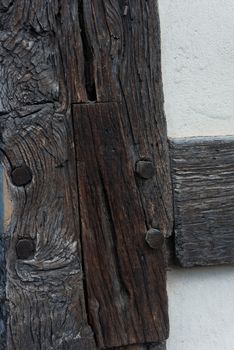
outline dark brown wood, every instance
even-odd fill
[[[136,163],[136,171],[137,175],[138,175],[144,179],[148,179],[152,178],[155,174],[155,168],[152,162],[153,161],[147,160],[141,160]]]
[[[131,259],[135,258],[138,236],[126,242],[134,230],[135,215],[132,214],[133,222],[133,229],[126,224],[125,231],[116,213],[125,205],[124,199],[131,198],[134,192],[139,193],[141,209],[138,220],[139,224],[138,231],[139,236],[145,226],[144,234],[140,239],[145,239],[146,230],[153,228],[159,229],[164,236],[170,236],[173,224],[172,215],[172,202],[167,139],[164,114],[160,65],[160,35],[157,2],[151,0],[146,2],[141,0],[124,2],[114,1],[101,3],[96,1],[83,1],[80,5],[80,19],[83,45],[86,58],[85,72],[86,88],[88,99],[94,102],[117,102],[121,109],[116,130],[123,130],[123,140],[122,146],[116,144],[114,148],[119,151],[125,146],[128,156],[126,164],[117,167],[115,171],[109,168],[108,161],[105,165],[100,161],[101,155],[99,154],[99,166],[103,169],[97,174],[92,174],[95,156],[86,151],[87,171],[91,182],[92,176],[99,176],[104,170],[113,180],[118,174],[119,169],[125,172],[123,178],[119,179],[119,187],[113,186],[113,193],[109,190],[116,199],[112,206],[116,216],[116,221],[112,218],[109,212],[100,218],[106,222],[104,227],[99,227],[100,235],[106,237],[108,229],[110,233],[107,242],[111,243],[114,230],[121,229],[121,234],[119,238],[125,237],[126,244],[122,249],[119,241],[117,253],[107,255],[109,259],[103,254],[105,244],[93,245],[96,253],[98,245],[103,251],[97,255],[100,272],[89,263],[85,264],[87,271],[98,280],[110,261],[115,261],[117,257],[124,259],[128,251],[133,255]],[[145,325],[143,320],[140,329],[140,320],[137,309],[146,315],[147,303],[142,301],[152,298],[144,295],[145,288],[142,289],[141,301],[132,305],[128,317],[122,323],[116,321],[122,320],[121,308],[116,311],[120,297],[129,303],[127,297],[134,295],[135,289],[131,290],[129,282],[144,279],[146,275],[140,276],[143,270],[139,270],[139,276],[135,277],[135,272],[131,268],[123,279],[128,281],[127,285],[122,286],[122,291],[126,296],[119,295],[115,306],[116,294],[113,289],[117,282],[109,286],[107,290],[94,288],[94,278],[86,277],[86,285],[92,304],[91,316],[92,324],[96,331],[99,344],[111,344],[126,345],[128,341],[142,343],[145,339],[156,340],[164,340],[167,335],[168,324],[161,320],[161,324],[164,331],[160,331],[159,320],[149,323],[147,331],[143,334]],[[78,133],[78,124],[75,123],[75,134],[79,135],[76,140],[78,154],[82,146],[81,142],[88,148],[90,140],[104,144],[109,142],[104,130],[104,120],[99,133],[94,140],[93,135],[84,131]],[[144,160],[151,160],[152,177],[146,179],[136,173],[135,180],[133,180],[136,163]],[[162,250],[156,253],[148,246],[149,256],[154,254],[154,273],[158,276],[152,277],[153,273],[149,273],[152,279],[156,278],[160,280],[165,273],[163,261],[157,261],[157,254],[161,254]],[[86,190],[85,198],[96,196],[96,207],[105,210],[107,206],[100,194],[90,191],[89,180],[82,177],[83,186]],[[87,207],[81,216],[81,220],[87,221],[84,232],[91,234],[95,243],[95,232]],[[110,323],[105,327],[99,322],[111,317],[112,313],[115,317],[114,321],[117,325],[117,333],[112,330],[106,332]],[[127,173],[130,184],[131,193],[123,194],[129,187],[127,180],[125,190],[123,182]],[[93,123],[97,123],[95,116],[99,114],[97,104],[93,109],[94,118],[89,120]],[[112,312],[108,317],[107,306],[108,299],[112,301]],[[159,327],[153,338],[153,329],[156,322]],[[88,247],[83,259],[90,259]],[[133,322],[129,322],[129,318],[133,314],[137,315]],[[162,296],[165,291],[163,287],[157,291]],[[130,268],[131,260],[123,260]],[[129,328],[125,331],[122,326],[129,323]],[[129,206],[135,207],[138,203],[129,202]],[[152,317],[149,313],[146,319],[152,322]],[[98,216],[93,207],[92,217]],[[99,294],[99,301],[95,301],[95,294]],[[79,115],[78,106],[76,118],[82,119]],[[104,182],[101,186],[106,186],[106,176]],[[78,174],[80,174],[80,165],[78,165]],[[81,240],[89,246],[87,240]],[[133,331],[133,324],[138,327]],[[165,305],[161,306],[162,310],[166,309]],[[79,141],[83,135],[83,142]],[[128,166],[132,170],[129,174]],[[126,288],[129,293],[123,292]],[[99,320],[98,309],[101,315]],[[94,144],[94,149],[99,147]]]
[[[233,214],[234,210],[234,137],[206,137],[204,138],[194,138],[171,140],[171,154],[172,174],[174,189],[175,215],[175,239],[176,255],[179,263],[183,266],[188,267],[198,265],[208,265],[230,263],[234,263],[234,218]]]
[[[11,222],[6,234],[7,287],[6,291],[8,312],[7,319],[7,349],[56,349],[78,349],[95,349],[92,332],[87,323],[83,290],[82,271],[81,262],[79,256],[78,230],[75,222],[76,205],[76,186],[71,157],[73,149],[69,150],[68,125],[64,116],[59,117],[54,114],[53,110],[42,110],[33,116],[33,124],[31,118],[16,119],[17,126],[12,129],[8,123],[2,136],[4,151],[7,156],[4,160],[10,176],[11,169],[27,159],[34,175],[32,183],[24,187],[16,187],[9,182],[12,200],[14,204]],[[35,241],[35,253],[32,257],[25,255],[25,247],[19,246],[19,242],[25,242],[30,239]]]
[[[137,176],[136,180],[145,212],[145,218],[148,227],[159,228],[164,236],[171,236],[173,224],[171,185],[169,166],[169,157],[165,118],[163,108],[163,97],[161,73],[160,32],[157,1],[151,0],[106,1],[102,2],[98,0],[88,1],[80,1],[80,17],[83,45],[85,56],[89,58],[85,63],[86,73],[86,88],[88,99],[104,102],[118,101],[122,103],[121,121],[125,134],[126,142],[131,154],[130,162],[134,167],[137,162],[143,160],[151,160],[155,175],[148,181]]]
[[[77,1],[62,2],[41,0],[26,1],[18,0],[13,2],[0,0],[0,59],[1,63],[0,76],[1,81],[0,98],[0,124],[1,135],[0,139],[1,157],[8,175],[8,185],[13,205],[13,210],[10,224],[5,234],[6,246],[5,250],[7,269],[6,282],[7,314],[6,325],[7,329],[5,350],[18,350],[81,349],[91,350],[96,348],[92,331],[88,324],[85,304],[79,235],[77,192],[75,161],[72,133],[72,121],[70,113],[72,98],[77,92],[76,84],[80,84],[79,94],[83,99],[86,95],[82,87],[83,75],[82,61],[83,53],[81,42]],[[35,255],[26,259],[17,255],[18,243],[22,239],[32,239],[35,243]],[[27,165],[33,174],[32,181],[25,186],[18,187],[24,183],[16,181],[15,170],[23,165]]]
[[[167,304],[164,258],[160,241],[157,250],[153,250],[146,244],[145,237],[147,230],[142,202],[134,177],[134,166],[131,162],[131,158],[122,127],[121,118],[122,109],[118,103],[99,103],[90,105],[82,104],[73,106],[74,116],[74,126],[76,133],[79,194],[82,240],[82,247],[84,262],[87,293],[88,298],[87,303],[90,323],[95,333],[100,348],[112,347],[130,344],[141,344],[159,341],[168,337],[168,327]]]
[[[163,236],[170,236],[172,229],[172,203],[168,148],[164,113],[160,64],[160,35],[157,2],[153,0],[104,1],[94,0],[49,1],[45,0],[0,0],[0,59],[1,63],[0,116],[0,145],[3,162],[8,175],[8,184],[13,205],[11,222],[5,235],[6,244],[1,246],[3,262],[6,255],[7,275],[0,278],[4,296],[6,292],[8,317],[3,319],[7,328],[6,350],[46,349],[96,349],[91,324],[95,333],[95,338],[101,346],[119,346],[148,341],[164,341],[168,335],[167,299],[165,288],[165,272],[162,249],[152,250],[145,241],[146,232],[152,228],[159,229]],[[27,259],[18,259],[16,245],[20,239],[33,239],[35,243],[35,254]],[[33,176],[29,181],[14,181],[14,170],[26,164]],[[140,176],[135,173],[137,161],[151,161],[151,177]],[[115,169],[103,160],[113,157]],[[76,114],[72,125],[71,110],[72,103]],[[92,236],[94,247],[86,238]],[[80,238],[79,220],[82,228],[82,234]],[[122,155],[123,159],[116,157],[117,153]],[[88,178],[83,175],[84,170],[88,173]],[[91,108],[93,117],[88,118]],[[93,180],[95,187],[89,187]],[[111,130],[111,138],[106,128]],[[74,145],[73,132],[76,137]]]

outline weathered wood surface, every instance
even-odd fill
[[[198,265],[208,265],[228,263],[234,263],[234,218],[233,214],[234,210],[234,137],[204,137],[206,138],[177,139],[170,141],[171,151],[171,160],[172,174],[174,189],[175,215],[175,237],[176,255],[179,262],[182,266],[188,267]]]
[[[126,142],[120,118],[122,113],[121,106],[116,103],[101,103],[92,105],[82,104],[73,106],[74,125],[77,151],[79,195],[82,239],[82,247],[86,280],[87,304],[90,323],[95,333],[100,348],[155,342],[167,338],[168,332],[167,299],[164,266],[164,259],[161,241],[152,249],[145,241],[147,226],[145,222],[144,210],[134,176],[134,169]]]
[[[79,207],[84,214],[83,202],[78,203],[71,107],[72,103],[110,102],[117,101],[121,108],[116,131],[121,131],[125,146],[122,151],[127,152],[126,187],[131,190],[128,198],[137,199],[136,205],[139,209],[139,235],[134,240],[131,260],[144,254],[145,250],[150,251],[144,262],[151,262],[144,270],[142,259],[140,270],[127,259],[125,270],[128,274],[125,278],[136,321],[140,327],[140,311],[144,314],[155,292],[155,303],[152,310],[162,310],[151,315],[151,321],[145,334],[139,329],[133,332],[133,321],[128,332],[132,335],[122,335],[118,340],[118,346],[127,345],[126,340],[142,342],[149,338],[155,342],[166,339],[168,332],[168,324],[166,312],[165,269],[160,249],[152,252],[143,240],[144,233],[153,227],[168,237],[172,230],[172,208],[167,139],[164,114],[160,65],[160,36],[157,4],[155,0],[104,1],[78,0],[63,1],[31,0],[0,0],[0,55],[1,67],[0,112],[1,134],[0,143],[2,159],[8,174],[8,183],[13,203],[12,219],[5,235],[6,246],[5,250],[7,269],[6,280],[7,316],[7,350],[43,349],[96,349],[92,331],[86,319],[93,320],[84,292],[81,253],[84,243],[83,231],[80,245],[79,218]],[[130,281],[145,280],[150,284],[149,278],[153,278],[149,296],[145,295],[146,290],[138,290],[137,300],[142,300],[135,305]],[[32,181],[19,186],[21,179],[13,180],[12,171],[22,165],[28,167],[32,173]],[[127,229],[122,235],[127,242],[133,235],[128,235],[129,225],[126,220]],[[113,334],[108,338],[106,331],[101,337],[112,345]],[[139,173],[139,161],[150,162],[152,166],[144,164]],[[101,311],[107,300],[98,300]],[[110,195],[125,198],[122,191]],[[93,286],[88,282],[84,285],[87,291]],[[159,327],[152,338],[152,333],[156,323]],[[91,257],[83,256],[83,262],[90,261]],[[116,256],[110,256],[109,262],[115,261]],[[85,274],[93,266],[85,266]],[[101,261],[99,255],[93,257],[97,261]],[[92,325],[98,331],[98,322]],[[81,144],[77,139],[76,151]],[[78,133],[79,124],[73,132]],[[114,170],[106,170],[115,175]],[[163,318],[155,320],[155,315]],[[115,232],[112,226],[109,233]],[[100,265],[103,271],[107,266]],[[134,252],[134,246],[140,249]],[[104,287],[97,285],[97,289]],[[145,330],[144,319],[142,325]]]
[[[145,211],[145,218],[148,227],[160,228],[162,234],[169,237],[172,232],[173,221],[171,187],[169,167],[169,158],[165,118],[163,108],[163,98],[161,72],[160,34],[157,1],[151,0],[105,1],[101,2],[97,0],[91,1],[83,1],[80,7],[81,30],[86,59],[85,66],[86,89],[89,99],[104,102],[120,101],[123,105],[121,120],[125,134],[126,142],[131,154],[130,162],[132,166],[142,160],[149,160],[154,170],[154,176],[148,179],[136,177],[137,186],[140,192],[142,201]],[[87,102],[86,98],[81,101]]]
[[[8,183],[13,203],[12,220],[5,235],[7,272],[6,281],[7,313],[7,333],[6,350],[44,349],[96,349],[92,332],[88,325],[84,299],[82,266],[80,257],[79,226],[76,221],[78,212],[75,169],[70,111],[71,101],[76,89],[73,76],[82,81],[78,69],[82,61],[77,62],[76,51],[82,53],[79,24],[75,25],[78,14],[77,2],[61,3],[42,0],[28,1],[0,1],[0,52],[1,68],[0,72],[1,86],[0,92],[1,136],[1,157],[8,174]],[[32,173],[32,181],[25,186],[20,186],[12,173],[14,169],[23,165],[30,168]],[[27,244],[33,240],[35,248],[33,256],[27,254]],[[15,250],[20,239],[24,239],[23,250],[23,255]]]
[[[6,181],[6,176],[4,168],[0,163],[0,225],[1,229],[0,234],[0,350],[6,349],[6,307],[5,303],[6,299],[5,287],[6,283],[6,276],[5,253],[5,249],[4,234],[5,230],[8,226],[11,215],[12,208],[11,207],[11,201],[9,196],[8,189]]]
[[[7,349],[23,349],[27,348],[42,349],[75,349],[79,346],[86,349],[93,348],[92,333],[87,324],[84,299],[81,264],[79,257],[78,232],[74,221],[76,208],[75,193],[76,186],[73,171],[71,167],[73,163],[69,153],[68,125],[64,116],[54,115],[53,109],[46,109],[45,115],[43,109],[28,118],[15,118],[12,128],[6,123],[6,132],[3,132],[4,151],[7,156],[5,164],[9,172],[9,178],[13,168],[25,163],[32,169],[33,179],[27,186],[17,187],[10,183],[12,199],[14,204],[11,223],[6,234],[7,285],[6,289],[8,314],[7,319]],[[36,249],[30,247],[33,240]]]
[[[137,0],[125,3],[117,1],[108,2],[86,1],[80,6],[80,14],[83,45],[86,57],[85,72],[86,89],[89,100],[100,102],[117,102],[121,107],[119,124],[123,132],[124,143],[128,154],[128,165],[132,171],[126,170],[124,177],[131,177],[124,183],[131,184],[130,190],[139,194],[143,213],[140,217],[145,221],[140,224],[137,232],[144,234],[153,227],[161,232],[165,236],[170,236],[172,229],[172,203],[167,138],[164,114],[160,65],[160,37],[157,2]],[[129,329],[119,336],[122,325],[117,323],[121,316],[121,309],[115,313],[116,317],[114,321],[118,326],[118,333],[103,333],[105,329],[96,315],[98,307],[102,310],[101,321],[106,317],[106,307],[100,300],[116,300],[111,310],[116,310],[120,303],[113,288],[108,288],[109,296],[105,290],[94,290],[92,278],[87,277],[87,270],[91,277],[95,271],[88,263],[86,270],[86,287],[90,294],[92,303],[91,317],[92,325],[98,333],[98,344],[113,344],[118,341],[118,346],[127,345],[126,341],[142,343],[149,338],[153,341],[165,340],[168,333],[168,325],[165,318],[161,320],[162,328],[152,338],[154,326],[158,321],[153,322],[151,317],[146,333],[142,335],[142,330],[145,326],[143,320],[142,327],[132,331],[133,322]],[[119,236],[119,247],[121,237],[125,237],[125,246],[117,253],[131,266],[130,260],[125,260],[126,251],[130,251],[134,259],[136,252],[136,241],[129,250],[131,242],[126,241],[132,237],[127,229]],[[103,236],[108,229],[112,232],[123,229],[122,225],[107,212],[107,217],[101,217],[105,225],[99,229]],[[122,278],[129,280],[126,286],[122,286],[119,298],[123,298],[122,294],[126,294],[124,302],[129,303],[133,298],[127,299],[130,281],[141,281],[142,268],[136,277],[134,269]],[[157,260],[157,253],[154,253],[154,272],[158,281],[165,275],[165,268],[162,260]],[[95,230],[88,226],[82,233],[82,243],[88,246],[85,239],[87,232],[92,235],[95,245],[92,249],[97,250],[97,241],[95,244]],[[141,300],[140,307],[132,304],[131,308],[136,316],[135,325],[140,325],[140,319],[137,313],[137,308],[145,313],[143,304]],[[93,195],[96,199],[97,206],[104,210],[111,203],[105,202],[103,208],[103,199],[99,193]],[[102,271],[106,271],[105,256],[99,254],[96,259]],[[122,198],[136,198],[131,194],[123,196],[124,189],[114,192],[110,195]],[[115,202],[115,217],[121,214],[121,203]],[[80,219],[90,223],[91,219],[86,211]],[[86,159],[88,175],[92,172],[90,159]],[[107,162],[107,173],[114,178],[116,174],[113,169],[109,170]],[[92,139],[93,135],[89,134],[85,137],[87,145]],[[99,137],[94,140],[100,144],[103,133],[99,131]],[[164,297],[160,303],[163,311],[166,307]],[[145,276],[152,275],[151,266],[146,266],[149,270]],[[142,301],[151,298],[142,294]],[[77,149],[81,146],[77,137],[76,143]],[[135,189],[133,179],[133,172],[135,168]],[[108,260],[116,262],[116,255]],[[92,197],[88,187],[86,195]],[[95,278],[100,278],[100,273],[96,272]],[[75,134],[77,134],[78,122],[75,126]],[[113,239],[110,234],[108,245]],[[161,291],[165,290],[162,282]],[[98,293],[99,300],[94,300]],[[100,163],[103,172],[104,165]],[[88,184],[88,179],[82,182]],[[154,305],[154,311],[159,306]],[[105,128],[103,120],[102,130]],[[101,169],[96,176],[100,176]],[[102,187],[108,185],[103,182]],[[113,271],[117,270],[114,264]],[[93,217],[98,215],[94,212]]]
[[[6,275],[5,256],[3,226],[3,218],[4,214],[3,207],[3,168],[0,164],[0,350],[4,350],[6,346],[5,342],[6,338],[6,325],[5,327],[6,322],[5,301],[5,287],[6,279],[5,281]]]

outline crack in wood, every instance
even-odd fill
[[[79,12],[79,19],[81,35],[82,42],[83,46],[84,62],[84,70],[85,84],[87,95],[89,101],[96,101],[97,99],[96,87],[95,82],[94,69],[94,53],[89,39],[85,22],[84,5],[84,1],[87,1],[85,0],[79,0],[79,4],[78,8]]]
[[[96,332],[95,337],[104,348],[117,345],[139,350],[138,346],[128,344],[164,341],[168,335],[168,317],[164,259],[162,249],[154,251],[146,245],[145,236],[147,229],[153,226],[159,228],[163,235],[170,236],[172,224],[172,209],[166,129],[164,114],[160,66],[160,41],[157,2],[140,0],[118,1],[61,1],[33,0],[29,2],[22,0],[10,1],[0,0],[0,81],[1,159],[8,175],[8,186],[13,204],[13,210],[9,227],[5,233],[6,279],[6,297],[7,317],[6,350],[46,350],[50,349],[67,350],[93,350],[97,348],[89,321]],[[81,185],[96,179],[100,175],[99,192],[91,191],[91,198],[97,199],[92,218],[99,216],[96,220],[82,230],[82,236],[99,234],[96,243],[98,248],[101,241],[106,239],[106,250],[110,251],[110,255],[105,256],[105,250],[96,249],[91,257],[87,247],[91,242],[80,237],[79,219],[83,223],[89,217],[85,210],[87,204],[77,197],[77,182],[82,195],[88,194],[90,188]],[[98,114],[100,121],[90,118],[94,128],[90,138],[85,138],[89,129],[85,129],[79,138],[74,138],[86,120],[77,121],[82,115],[74,116],[73,126],[71,112],[74,101],[80,109],[92,105],[94,115]],[[9,180],[12,169],[25,164],[32,170],[33,178],[27,186],[16,187]],[[146,181],[136,180],[134,173],[136,160],[150,158],[155,166],[155,176]],[[88,180],[82,177],[83,166],[73,148],[83,147],[84,163],[89,160],[88,150],[92,138],[99,171],[94,174],[92,164],[86,163],[90,175]],[[32,239],[35,243],[35,253],[28,259],[18,259],[16,255],[16,244],[20,238]],[[105,103],[90,103],[96,101],[120,101],[108,105],[110,113],[100,113],[107,108]],[[115,169],[103,162],[103,155],[119,166]],[[106,288],[102,278],[111,280]],[[100,268],[95,270],[94,261],[99,262]],[[111,263],[114,270],[113,276],[109,267]],[[128,14],[123,8],[128,4]],[[118,187],[114,179],[123,185]],[[82,263],[86,268],[83,276]],[[82,138],[87,144],[80,144]],[[100,278],[98,283],[94,283],[96,278]],[[106,294],[108,288],[112,293]]]

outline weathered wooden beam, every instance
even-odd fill
[[[76,137],[78,179],[81,173],[79,158],[85,145],[91,151],[83,154],[82,165],[89,175],[80,179],[79,186],[83,187],[82,194],[86,198],[79,203],[89,203],[89,207],[84,206],[81,216],[81,234],[85,252],[84,257],[86,287],[90,301],[88,305],[90,322],[96,333],[99,346],[122,346],[132,343],[156,342],[167,339],[168,333],[168,322],[166,312],[165,286],[164,282],[165,270],[164,261],[158,257],[163,253],[163,245],[145,254],[147,248],[143,239],[147,232],[153,228],[163,236],[170,236],[173,225],[172,200],[168,148],[164,113],[160,62],[160,36],[157,1],[130,0],[126,3],[115,0],[110,3],[105,1],[101,3],[96,0],[80,2],[80,22],[85,58],[85,83],[88,99],[95,103],[89,107],[74,105],[74,132]],[[109,153],[112,148],[110,141],[114,142],[114,135],[111,141],[104,132],[106,123],[110,123],[108,118],[102,120],[100,103],[113,102],[122,107],[119,113],[110,110],[110,115],[115,123],[115,131],[123,134],[113,148],[118,153],[127,152],[126,165],[120,165],[117,158],[114,163],[119,165],[110,170],[109,162],[103,163],[102,154],[98,153],[101,146],[109,143]],[[110,247],[117,243],[118,249],[107,254],[112,265],[113,276],[107,269],[106,257],[96,247],[103,248],[98,239],[104,238]],[[154,316],[146,311],[153,295],[145,295],[147,289],[156,294],[156,284],[160,298],[155,297],[153,310],[157,310],[161,303],[162,312],[160,321]],[[109,288],[95,288],[94,279],[104,280],[103,271],[111,276]],[[139,257],[142,253],[150,264],[139,267]],[[96,207],[104,211],[105,215],[98,215],[93,206],[91,198],[95,198]],[[89,181],[94,179],[99,192],[91,191]],[[99,269],[95,269],[89,254],[91,248]],[[116,329],[107,332],[111,315],[115,316],[112,320]],[[94,229],[92,220],[95,216],[102,225]],[[129,305],[130,313],[123,318],[124,305]],[[98,187],[97,180],[103,172],[106,175]],[[129,217],[122,211],[125,206],[129,203]],[[139,227],[135,225],[136,215],[133,208],[137,208]],[[93,174],[95,156],[99,162]],[[109,315],[104,301],[108,302],[111,311]],[[112,183],[113,191],[108,184],[107,173]],[[122,177],[118,176],[118,167],[123,171]],[[104,191],[106,196],[105,202],[100,194]],[[136,291],[144,281],[146,286]],[[90,126],[96,137],[88,132]],[[121,291],[117,298],[115,287]],[[112,280],[117,273],[118,279]],[[141,299],[137,294],[141,290]],[[92,145],[96,153],[90,149]],[[121,199],[113,201],[113,197]],[[120,284],[120,276],[124,283]],[[104,190],[107,186],[108,194]],[[136,270],[129,267],[136,266]],[[106,117],[104,105],[103,112]],[[131,262],[136,258],[135,264]]]
[[[13,1],[0,1],[0,54],[1,68],[0,111],[1,135],[0,140],[1,158],[8,176],[8,185],[13,205],[13,210],[10,223],[5,234],[6,278],[1,277],[1,281],[6,281],[6,335],[4,350],[47,349],[96,349],[92,331],[87,322],[83,284],[83,278],[80,249],[76,175],[71,113],[72,96],[76,94],[76,80],[83,81],[84,74],[82,64],[83,51],[81,43],[77,1],[62,2],[39,0],[32,1],[17,0]],[[81,83],[79,90],[79,96],[85,99],[86,95]],[[80,53],[79,61],[76,52]]]
[[[205,137],[201,138],[173,139],[170,143],[172,176],[174,189],[175,219],[175,237],[176,257],[181,265],[187,267],[198,265],[208,265],[230,263],[234,263],[234,218],[233,214],[234,210],[234,137]]]
[[[101,102],[120,102],[123,106],[120,118],[125,133],[126,143],[131,152],[131,166],[136,169],[136,183],[140,193],[145,212],[145,219],[149,228],[153,227],[160,229],[164,236],[170,236],[173,228],[173,219],[171,185],[169,166],[169,156],[167,140],[166,123],[163,108],[163,95],[161,73],[161,58],[160,31],[157,1],[151,0],[106,1],[102,2],[98,0],[89,1],[80,1],[80,16],[82,37],[85,54],[88,59],[85,64],[86,88],[89,100]],[[139,162],[143,162],[150,170],[151,177],[139,175]],[[81,102],[88,102],[87,99]]]
[[[82,244],[83,255],[85,270],[87,298],[87,305],[90,323],[95,333],[100,348],[108,348],[130,344],[141,344],[159,341],[168,337],[167,299],[164,266],[164,259],[162,247],[163,240],[156,240],[154,247],[149,246],[146,241],[147,226],[144,219],[144,208],[142,204],[140,194],[136,186],[130,152],[125,139],[121,121],[122,107],[117,103],[101,103],[97,104],[82,104],[73,106],[74,126],[76,131],[75,138],[77,150],[77,157]]]
[[[77,1],[17,0],[13,2],[0,0],[0,57],[1,65],[0,114],[1,132],[0,145],[2,158],[8,177],[8,185],[13,205],[12,217],[5,236],[4,254],[6,261],[6,277],[2,279],[8,313],[5,319],[6,333],[6,348],[10,350],[41,349],[95,349],[99,346],[127,346],[136,343],[164,341],[168,335],[167,298],[165,284],[165,268],[163,258],[163,244],[159,247],[154,238],[153,248],[145,242],[145,233],[153,229],[161,236],[170,236],[172,229],[172,203],[168,148],[164,113],[160,63],[160,35],[157,2],[138,0],[102,2],[98,0]],[[97,200],[97,208],[101,205],[111,208],[105,217],[98,217],[99,233],[112,243],[115,230],[117,233],[118,252],[112,245],[108,262],[114,262],[113,273],[118,272],[118,280],[107,274],[113,284],[106,287],[110,294],[103,293],[103,285],[92,285],[95,272],[92,259],[98,263],[97,277],[109,267],[98,249],[93,249],[93,257],[88,250],[90,242],[84,240],[90,234],[95,235],[91,215],[85,212],[91,196],[89,185],[83,177],[78,157],[81,149],[90,179],[94,176],[88,157],[99,156],[98,175],[105,174],[105,182],[96,187],[102,190],[112,181],[112,189],[108,187],[107,200],[103,203],[95,189],[92,194]],[[109,168],[108,162],[103,163],[100,149],[110,157],[112,141],[119,153],[124,155],[123,176]],[[131,312],[125,309],[128,330],[118,324],[116,336],[108,321],[113,322],[107,312],[107,301],[112,315],[120,305],[121,311],[114,314],[122,322],[124,305],[118,302],[124,294],[123,300]],[[92,109],[94,117],[91,121],[96,129],[97,135],[94,141],[87,124],[87,112],[80,114],[85,105]],[[103,121],[100,106],[106,102],[113,102],[119,112],[110,112]],[[104,132],[106,123],[113,123],[113,141]],[[79,201],[77,187],[81,185],[78,180],[84,183],[79,195],[86,195],[87,202]],[[124,280],[118,295],[113,285],[119,287],[120,277]],[[73,103],[76,114],[72,123],[71,107]],[[122,186],[121,190],[113,181],[116,176]],[[97,304],[104,328],[97,318]],[[96,153],[91,155],[91,140]],[[94,295],[98,292],[99,299],[94,302]],[[98,213],[91,206],[94,218]],[[129,205],[124,211],[125,199]],[[117,254],[120,263],[116,269]],[[109,228],[100,225],[111,223]],[[73,138],[82,130],[79,138]],[[117,141],[114,131],[120,136]],[[89,226],[83,227],[86,220]],[[113,201],[119,196],[120,201]]]

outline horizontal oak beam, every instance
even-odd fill
[[[183,138],[170,140],[171,168],[174,191],[175,223],[175,242],[176,258],[181,266],[188,267],[199,265],[210,265],[230,263],[234,263],[234,137],[204,137],[202,138]]]

